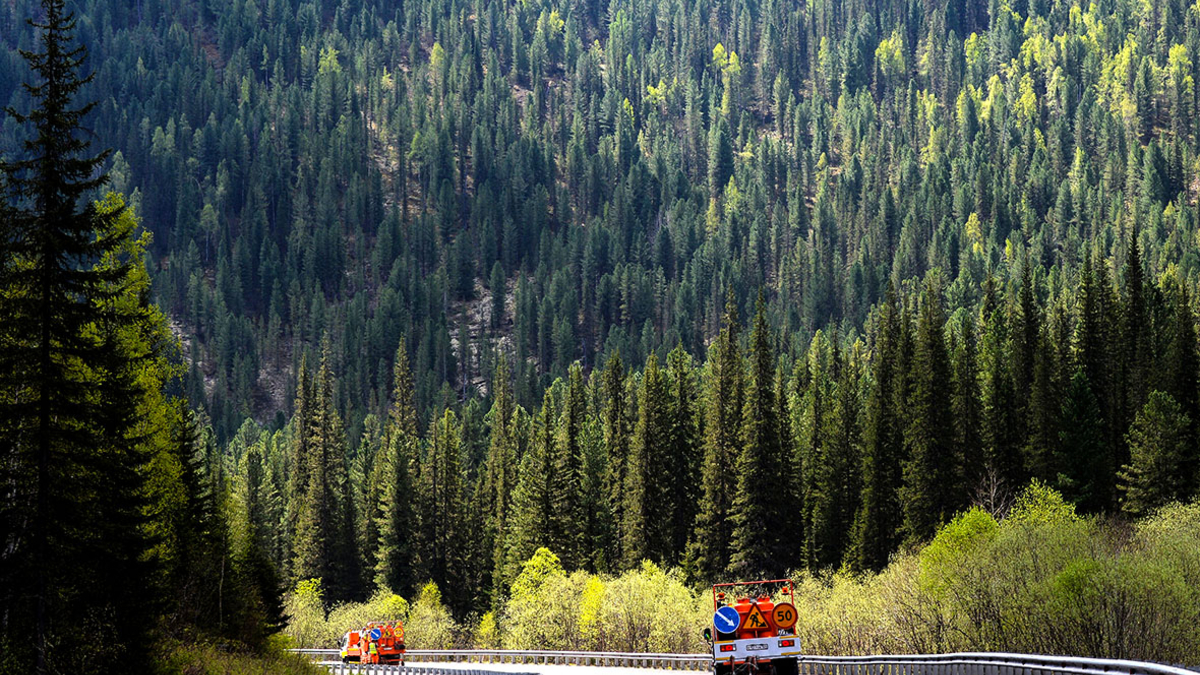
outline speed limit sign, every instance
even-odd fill
[[[796,609],[791,603],[781,603],[774,606],[772,614],[772,618],[777,628],[783,630],[787,630],[793,628],[797,621],[797,614]]]

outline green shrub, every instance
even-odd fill
[[[404,621],[407,629],[409,613],[409,604],[404,598],[385,589],[380,589],[365,603],[346,603],[336,606],[330,611],[326,620],[326,631],[323,636],[327,644],[333,644],[348,631],[362,627],[372,621]]]
[[[436,584],[430,581],[422,589],[411,609],[405,625],[407,647],[413,649],[450,649],[454,644],[457,627],[451,616],[449,611],[443,603],[441,593]]]
[[[808,653],[835,654],[868,653],[887,643],[885,638],[890,625],[886,608],[882,606],[881,578],[875,575],[862,577],[843,571],[819,577],[808,573],[800,574],[796,582],[795,595],[799,620],[796,627],[802,650]]]
[[[284,632],[291,639],[294,646],[300,648],[318,648],[331,646],[327,638],[323,587],[320,579],[301,580],[292,592],[285,596],[285,611],[290,620]]]
[[[682,574],[676,571],[667,572],[647,561],[640,568],[617,577],[600,576],[578,571],[568,575],[552,552],[542,548],[527,562],[513,584],[510,598],[504,607],[502,635],[505,648],[516,649],[689,652],[703,649],[701,633],[712,611],[707,595],[693,593],[683,582]]]
[[[289,639],[292,646],[303,648],[333,648],[347,631],[360,628],[372,621],[403,621],[406,629],[406,645],[410,648],[448,648],[452,643],[456,627],[444,605],[436,585],[428,584],[412,606],[402,597],[386,589],[379,589],[367,602],[339,604],[326,613],[323,602],[324,595],[320,579],[300,581],[294,590],[285,597],[285,607],[290,619],[284,633]]]
[[[1200,664],[1200,503],[1166,506],[1131,528],[1121,521],[1083,518],[1057,492],[1035,482],[1021,494],[1007,518],[1000,521],[976,508],[954,518],[919,552],[898,554],[881,574],[856,576],[847,572],[820,575],[800,574],[797,580],[798,632],[805,652],[828,654],[909,653],[959,651],[997,651],[1068,654]]]
[[[641,569],[623,574],[609,582],[600,620],[610,643],[619,651],[642,652],[693,652],[703,649],[701,634],[711,617],[711,600],[702,594],[698,597],[684,585],[682,575],[679,571],[665,572],[651,562],[643,561]]]
[[[190,675],[327,675],[326,669],[311,662],[306,658],[287,653],[277,647],[268,648],[266,653],[258,654],[220,649],[208,644],[179,644],[159,646],[165,655],[158,667],[163,675],[183,673]]]
[[[501,636],[498,623],[497,623],[494,612],[489,611],[482,616],[476,629],[472,642],[475,647],[481,649],[497,649],[501,648]]]

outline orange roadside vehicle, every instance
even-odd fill
[[[399,621],[390,622],[376,621],[370,622],[360,629],[348,631],[339,642],[341,649],[341,659],[343,663],[375,663],[393,665],[404,665],[405,635],[403,623]],[[374,650],[370,649],[373,644]]]
[[[713,624],[704,630],[704,637],[712,649],[712,675],[797,675],[801,645],[795,628],[798,620],[793,584],[789,579],[719,584],[713,586]]]

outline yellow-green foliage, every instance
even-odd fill
[[[301,580],[292,592],[285,597],[285,611],[289,620],[285,633],[297,648],[312,648],[331,647],[332,643],[327,638],[327,633],[323,598],[324,594],[320,579]]]
[[[406,623],[406,643],[409,648],[418,649],[447,649],[453,647],[456,626],[448,610],[442,602],[442,596],[436,584],[429,582],[422,589],[408,616]]]
[[[334,641],[348,631],[359,628],[372,621],[405,621],[409,615],[409,603],[403,598],[387,590],[378,590],[366,603],[347,603],[336,606],[327,614],[325,639],[329,640],[331,636]]]
[[[1021,494],[1006,519],[1007,524],[1034,524],[1049,525],[1074,522],[1080,522],[1073,506],[1065,501],[1059,493],[1035,479],[1029,485]]]
[[[687,587],[678,571],[667,572],[649,562],[618,577],[595,575],[580,571],[567,574],[554,554],[542,547],[526,563],[513,585],[510,599],[505,606],[502,631],[504,647],[514,649],[554,649],[616,651],[685,652],[703,650],[700,635],[710,616],[711,606],[705,594],[696,594]]]
[[[435,648],[427,645],[440,643],[412,633],[414,620],[419,630],[440,635],[444,630],[440,624],[449,620],[449,613],[440,603],[440,595],[433,584],[431,594],[424,593],[411,609],[408,601],[386,589],[380,589],[366,602],[340,604],[326,613],[324,606],[324,593],[320,579],[299,581],[296,588],[285,597],[285,610],[290,619],[284,633],[290,640],[292,646],[300,648],[333,648],[340,637],[350,630],[360,628],[370,621],[405,621],[408,647]]]
[[[969,572],[974,554],[982,547],[993,541],[999,528],[997,521],[988,513],[977,506],[960,515],[939,530],[933,541],[919,553],[920,579],[923,588],[936,597],[946,592],[956,580]]]
[[[163,675],[183,673],[187,675],[323,675],[328,672],[325,668],[318,666],[303,658],[276,648],[265,654],[251,654],[221,650],[208,645],[182,644],[172,647],[162,647],[168,655],[159,663],[159,670]]]
[[[702,594],[699,598],[692,594],[683,583],[682,577],[677,571],[665,572],[651,562],[644,562],[639,570],[626,573],[608,583],[605,602],[601,614],[602,625],[606,627],[612,643],[621,651],[668,652],[698,651],[701,647],[699,636],[711,617],[711,600]]]
[[[501,645],[499,627],[494,612],[489,611],[483,614],[476,629],[474,637],[472,641],[475,647],[482,649],[500,649]]]
[[[799,621],[796,627],[802,649],[809,653],[832,654],[850,654],[865,653],[873,645],[881,643],[883,634],[889,626],[885,613],[880,611],[877,602],[881,592],[879,577],[860,577],[843,570],[830,575],[818,576],[803,572],[796,580],[795,597]]]
[[[846,572],[798,579],[799,632],[805,652],[831,654],[899,653],[990,650],[1031,653],[1059,653],[1191,663],[1200,661],[1200,503],[1168,506],[1130,529],[1124,524],[1080,517],[1054,490],[1035,482],[1020,496],[1011,512],[999,522],[983,510],[971,509],[944,526],[932,542],[919,551],[901,554],[879,575],[856,576]]]
[[[1000,519],[977,507],[955,517],[922,549],[898,554],[883,573],[859,575],[846,570],[817,575],[802,573],[796,577],[797,630],[804,652],[825,654],[916,653],[989,650],[1032,653],[1062,653],[1188,663],[1200,661],[1200,503],[1167,506],[1134,525],[1080,517],[1056,491],[1035,481],[1021,493],[1010,512]],[[409,647],[449,648],[461,633],[479,648],[673,652],[705,651],[700,635],[712,616],[709,588],[688,588],[678,570],[666,571],[649,562],[618,577],[566,571],[553,553],[542,547],[525,562],[500,613],[485,613],[478,623],[460,632],[442,603],[437,587],[428,583],[410,610],[400,597],[382,591],[367,603],[338,606],[325,619],[319,581],[302,582],[286,601],[292,620],[287,632],[297,646],[330,646],[346,629],[372,618],[406,617]]]

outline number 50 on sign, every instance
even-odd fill
[[[774,607],[772,614],[772,618],[777,628],[783,630],[787,630],[793,628],[797,621],[797,612],[794,606],[789,603],[780,603]]]

